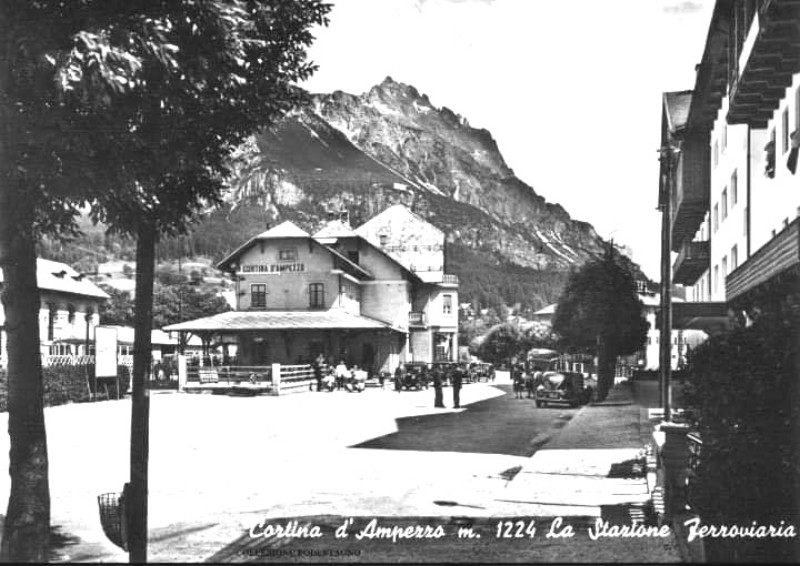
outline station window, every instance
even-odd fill
[[[309,304],[310,308],[323,308],[325,305],[325,300],[324,283],[310,283],[309,286]]]
[[[278,256],[279,261],[297,261],[298,255],[297,249],[283,249],[279,251],[279,258]]]
[[[266,284],[251,284],[251,308],[266,308],[267,298],[267,288]]]

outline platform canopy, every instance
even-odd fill
[[[315,311],[232,311],[167,326],[162,329],[169,332],[177,331],[181,332],[258,331],[281,330],[399,330],[377,320],[336,309]]]

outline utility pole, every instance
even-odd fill
[[[671,352],[672,344],[671,335],[672,331],[671,278],[671,243],[672,190],[674,185],[673,170],[673,156],[678,150],[669,144],[660,149],[662,164],[666,164],[666,170],[660,209],[662,213],[661,256],[661,306],[659,362],[660,372],[660,404],[664,412],[664,420],[668,423],[671,419]]]

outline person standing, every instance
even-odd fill
[[[323,354],[319,353],[317,357],[313,360],[312,366],[314,374],[317,384],[317,390],[318,392],[322,390],[322,382],[323,372],[325,364],[325,359]]]
[[[462,386],[463,378],[463,372],[461,367],[456,367],[452,374],[452,382],[453,398],[454,408],[460,408],[460,390]]]
[[[343,389],[345,386],[349,377],[350,377],[350,372],[345,364],[344,360],[340,360],[340,361],[336,367],[335,373],[336,375],[336,383],[337,389]]]
[[[437,368],[433,368],[433,383],[435,394],[435,400],[434,407],[439,408],[445,408],[443,401],[442,380],[441,371]]]
[[[523,399],[524,383],[524,378],[523,374],[522,369],[519,365],[512,366],[512,375],[513,387],[515,394],[516,399]]]

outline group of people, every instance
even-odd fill
[[[543,370],[537,366],[532,369],[528,368],[523,364],[516,364],[511,371],[511,376],[516,399],[524,399],[523,395],[527,392],[527,398],[534,398],[537,387],[542,384],[543,376]]]
[[[366,371],[361,370],[357,364],[350,368],[345,364],[344,360],[340,360],[336,366],[327,364],[324,357],[320,354],[312,364],[315,379],[317,383],[317,391],[331,391],[343,389],[349,391],[363,391],[366,386]]]

